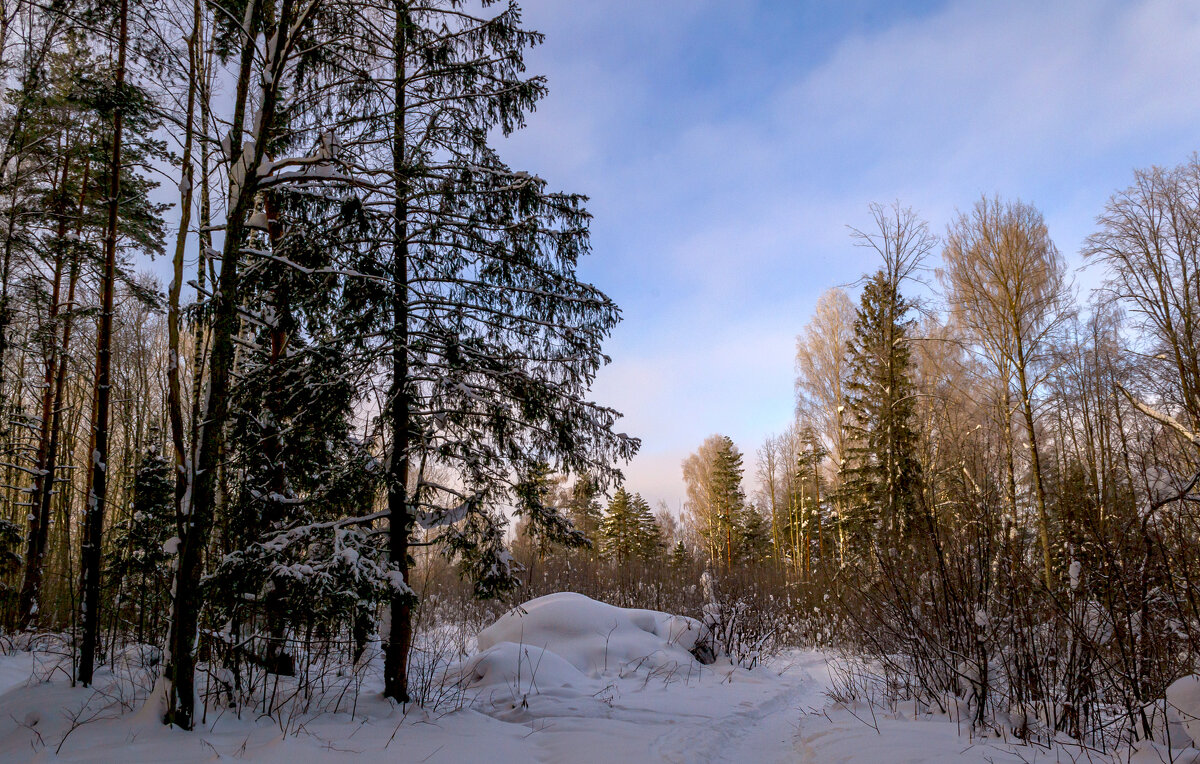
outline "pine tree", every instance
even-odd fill
[[[8,229],[3,269],[4,293],[18,274],[35,313],[28,318],[37,326],[28,336],[41,363],[40,411],[28,414],[37,433],[33,450],[29,521],[18,617],[24,625],[35,626],[38,619],[52,498],[57,475],[73,323],[81,312],[76,289],[94,270],[86,265],[99,260],[101,268],[98,344],[112,318],[104,306],[118,285],[141,305],[154,305],[157,295],[129,275],[126,265],[136,251],[153,255],[161,251],[163,205],[154,204],[149,197],[158,184],[146,167],[168,159],[163,144],[152,136],[159,127],[153,101],[141,88],[121,82],[120,66],[91,54],[85,32],[59,16],[66,8],[48,10],[49,26],[67,22],[58,47],[44,59],[42,71],[28,81],[31,91],[16,96],[30,111],[24,119],[25,139],[39,134],[36,162],[49,170],[49,180],[23,190],[44,212]],[[89,681],[98,624],[100,563],[98,545],[89,541],[106,506],[103,495],[84,507],[92,524],[84,526],[84,601],[91,610],[82,621],[81,680]],[[105,442],[93,438],[92,460],[104,472],[108,464]],[[97,406],[112,385],[108,382],[93,390]],[[98,408],[91,420],[103,430],[108,430]],[[8,346],[12,338],[0,327],[0,345]],[[97,379],[102,378],[103,354],[97,353]],[[87,476],[103,480],[89,462]],[[20,182],[19,173],[5,181]]]
[[[712,489],[714,500],[714,509],[718,524],[718,544],[724,544],[724,561],[727,566],[733,563],[740,522],[744,510],[745,496],[741,486],[743,471],[743,456],[728,436],[722,436],[717,451],[712,480]]]
[[[111,154],[107,168],[109,177],[108,216],[105,234],[104,263],[100,287],[100,314],[97,335],[97,356],[93,398],[92,458],[89,467],[84,529],[80,557],[82,602],[80,608],[81,637],[78,673],[80,682],[86,687],[91,685],[99,636],[100,602],[101,547],[108,488],[109,434],[111,385],[111,352],[120,210],[120,183],[123,162],[122,143],[125,116],[129,106],[125,87],[128,37],[128,0],[120,0],[118,15],[117,54],[113,87]]]

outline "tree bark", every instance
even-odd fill
[[[61,279],[68,222],[66,211],[60,208],[58,212],[58,224],[55,234],[56,250],[50,302],[48,307],[47,326],[51,327],[51,337],[45,347],[45,364],[42,385],[41,413],[38,443],[35,459],[35,471],[28,509],[29,522],[23,578],[18,609],[21,626],[28,629],[35,629],[40,603],[40,591],[43,578],[44,558],[48,539],[49,513],[48,506],[43,510],[40,498],[52,477],[47,477],[47,465],[51,434],[51,421],[55,407],[54,384],[58,359],[56,346],[57,331],[54,327],[60,306]],[[70,147],[66,146],[59,187],[64,193],[70,168]]]
[[[239,169],[243,182],[232,186],[221,259],[222,265],[215,292],[207,395],[199,418],[191,501],[179,518],[179,545],[172,606],[172,619],[163,671],[168,682],[164,723],[190,730],[194,725],[194,645],[199,623],[201,561],[215,512],[224,429],[228,416],[229,391],[234,359],[234,336],[238,330],[239,264],[246,219],[257,190],[255,170],[261,160],[267,131],[275,111],[277,92],[274,85],[264,89],[262,104],[255,126],[255,147],[248,159],[243,153],[243,127],[252,66],[257,47],[253,38],[243,41],[230,142],[234,164],[250,161]],[[275,66],[282,47],[282,33],[290,24],[291,0],[283,0],[277,24],[278,35],[268,37],[275,46],[266,51],[266,66]],[[262,9],[262,0],[253,0],[246,9],[247,29],[257,29]]]
[[[180,219],[173,259],[173,275],[168,298],[168,331],[169,359],[167,371],[168,385],[168,415],[175,458],[175,512],[181,513],[186,501],[191,477],[188,465],[187,435],[184,427],[182,388],[180,376],[181,358],[181,312],[180,301],[184,270],[184,259],[192,209],[195,179],[193,158],[194,114],[197,89],[199,40],[201,32],[201,8],[199,0],[193,2],[193,30],[188,42],[189,74],[183,154],[181,165],[183,178],[180,202]],[[205,259],[202,252],[200,262]]]
[[[1024,417],[1028,433],[1031,461],[1031,472],[1034,485],[1039,524],[1039,536],[1043,554],[1044,580],[1048,589],[1054,589],[1054,576],[1050,532],[1050,522],[1047,507],[1031,398],[1031,393],[1028,383],[1021,335],[1016,333],[1017,366],[1018,383]]]
[[[116,253],[118,234],[123,115],[123,111],[119,106],[114,113],[104,270],[101,285],[101,311],[97,337],[97,362],[94,391],[93,440],[81,551],[81,638],[78,679],[85,686],[91,686],[100,620],[101,545],[107,488],[111,378],[111,352]],[[128,0],[121,0],[116,74],[115,80],[117,92],[124,88],[128,31]]]
[[[389,392],[392,448],[387,477],[387,500],[389,512],[389,560],[400,571],[405,587],[394,587],[390,599],[390,627],[385,645],[384,696],[400,702],[408,702],[408,663],[412,637],[412,594],[406,590],[409,579],[408,555],[412,518],[408,501],[407,486],[410,466],[411,402],[407,377],[409,364],[408,353],[408,190],[405,154],[406,106],[405,94],[407,30],[407,7],[403,0],[397,0],[395,7],[394,51],[395,62],[393,133],[393,173],[395,188],[393,211],[393,363],[391,388]]]

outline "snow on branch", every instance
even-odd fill
[[[1117,387],[1133,406],[1144,414],[1174,431],[1193,445],[1200,448],[1200,436],[1190,430],[1173,417],[1150,406],[1138,400],[1122,385],[1118,384]]]

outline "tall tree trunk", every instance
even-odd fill
[[[258,185],[253,181],[276,106],[276,79],[264,88],[261,108],[256,116],[253,150],[248,158],[243,150],[243,127],[257,38],[243,40],[230,143],[234,163],[246,163],[235,170],[244,182],[232,185],[221,258],[221,269],[214,296],[212,339],[209,353],[207,394],[198,421],[191,501],[178,518],[179,542],[172,606],[172,617],[164,669],[168,683],[164,723],[190,730],[194,725],[195,662],[194,645],[199,623],[201,562],[218,501],[218,480],[234,357],[234,337],[238,330],[239,264],[247,214],[251,210]],[[266,66],[275,67],[290,20],[291,0],[283,0],[274,36],[266,52]],[[245,28],[258,30],[263,0],[252,0],[246,8]]]
[[[40,594],[44,571],[44,559],[48,537],[49,522],[48,507],[43,513],[39,499],[48,481],[47,472],[47,460],[51,435],[51,421],[55,403],[53,384],[57,361],[57,331],[54,326],[60,306],[61,282],[68,221],[66,210],[59,207],[57,227],[54,240],[56,249],[50,301],[48,307],[46,325],[50,330],[44,346],[44,371],[41,389],[41,405],[39,435],[35,459],[33,482],[28,509],[29,520],[24,569],[18,609],[21,627],[35,629],[40,606]],[[70,146],[64,148],[65,156],[57,186],[60,192],[65,192],[70,166]]]
[[[1044,579],[1047,589],[1054,589],[1054,576],[1050,532],[1050,524],[1040,460],[1030,389],[1027,378],[1027,371],[1020,332],[1016,333],[1017,371],[1022,410],[1028,432],[1032,479],[1034,486],[1039,525],[1039,534],[1043,557]]]
[[[1008,382],[1005,380],[1003,393],[998,400],[998,414],[1000,421],[1005,463],[1005,479],[1006,499],[1012,523],[1017,523],[1017,493],[1015,473],[1014,448],[1015,447],[1012,426],[1012,410]]]
[[[114,112],[104,270],[101,285],[101,311],[97,337],[97,360],[94,393],[93,422],[93,440],[81,551],[81,638],[78,679],[86,687],[92,682],[100,619],[101,545],[107,489],[111,377],[111,353],[116,254],[118,235],[120,180],[122,153],[123,110],[119,106]],[[119,92],[124,88],[128,29],[128,0],[121,0],[115,89]]]
[[[732,513],[730,510],[728,517],[724,518],[725,532],[725,542],[726,552],[725,567],[728,569],[732,567],[733,558],[732,547],[732,528],[733,524]]]
[[[781,542],[779,528],[778,516],[776,482],[775,478],[776,472],[776,445],[768,440],[764,454],[769,495],[771,518],[771,531],[775,565],[778,569],[782,565]]]
[[[68,312],[64,319],[64,324],[53,397],[55,404],[52,413],[45,467],[45,475],[40,487],[40,492],[36,499],[39,516],[49,518],[56,479],[57,459],[62,428],[62,419],[69,357],[76,289],[81,265],[79,253],[73,253],[66,306]],[[65,533],[69,534],[69,511],[63,526]],[[69,535],[67,535],[65,549],[70,550]]]
[[[267,368],[273,372],[266,407],[270,415],[270,421],[263,445],[263,452],[269,466],[265,492],[267,496],[260,522],[260,531],[268,531],[279,527],[285,519],[287,507],[283,500],[288,487],[283,463],[282,416],[279,405],[286,394],[280,382],[279,366],[284,358],[289,338],[287,329],[290,324],[290,293],[289,284],[285,276],[274,294],[274,321],[270,331],[270,351]],[[286,606],[281,585],[272,585],[265,599],[264,606],[268,636],[264,662],[267,672],[289,676],[295,675],[295,661],[286,649]],[[275,197],[268,193],[264,201],[269,241],[273,250],[277,250],[283,237],[283,230]]]
[[[209,183],[210,161],[210,149],[208,141],[200,141],[200,188],[198,234],[200,254],[197,261],[196,278],[197,296],[203,295],[206,287],[206,279],[213,252],[211,191]],[[205,372],[205,321],[197,319],[195,323],[193,337],[192,399],[189,428],[190,441],[188,459],[189,481],[195,477],[189,471],[196,462],[196,450],[198,446],[198,429]],[[212,50],[208,45],[203,59],[199,64],[199,113],[201,130],[207,130],[210,123],[211,94]]]
[[[16,227],[18,191],[15,182],[10,195],[7,213],[7,222],[2,257],[0,257],[0,403],[3,403],[9,376],[6,372],[8,337],[8,326],[11,312],[9,295],[13,261]],[[8,426],[6,422],[0,425],[7,431]],[[7,414],[2,418],[7,419]]]
[[[396,72],[393,87],[394,105],[392,146],[395,192],[393,212],[393,363],[391,389],[389,393],[392,447],[387,476],[387,500],[389,512],[389,554],[391,563],[400,571],[405,587],[394,587],[390,599],[390,627],[385,645],[384,696],[400,702],[409,702],[408,681],[408,663],[412,637],[412,593],[407,587],[409,579],[409,546],[412,521],[407,492],[410,464],[411,402],[408,381],[408,206],[408,177],[405,154],[406,140],[406,86],[407,4],[401,0],[397,0],[395,7],[394,51]]]
[[[195,181],[193,156],[194,116],[198,74],[198,59],[201,30],[201,8],[199,0],[193,0],[193,30],[188,42],[188,57],[189,73],[182,165],[182,175],[179,225],[173,259],[173,276],[169,291],[168,308],[168,334],[169,358],[167,371],[168,385],[168,415],[175,458],[175,509],[177,514],[183,512],[192,476],[188,468],[187,437],[184,426],[182,393],[180,376],[181,358],[181,314],[180,301],[184,270],[184,258],[191,215]],[[202,252],[199,260],[202,264],[205,258]]]
[[[814,511],[813,516],[816,527],[816,533],[818,541],[818,561],[823,563],[823,550],[821,516],[821,496],[819,470],[819,462],[814,456],[812,468],[813,468],[812,474],[814,487]],[[806,554],[810,559],[810,567],[809,574],[811,577],[811,554],[806,547]]]

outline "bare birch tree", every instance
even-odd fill
[[[838,510],[838,529],[839,551],[844,540],[841,506],[842,471],[845,464],[847,445],[845,423],[847,349],[854,332],[855,306],[843,290],[835,287],[824,292],[818,300],[812,318],[796,339],[796,374],[797,414],[812,423],[829,455],[829,482]]]
[[[1037,514],[1046,586],[1053,587],[1054,575],[1051,530],[1038,440],[1036,392],[1046,377],[1046,361],[1054,333],[1072,313],[1065,261],[1051,240],[1041,213],[1029,204],[980,198],[970,213],[963,213],[950,225],[943,255],[945,265],[942,274],[952,309],[981,351],[991,361],[1001,382],[1015,381],[1018,407],[1024,419],[1030,458],[1030,475]]]

